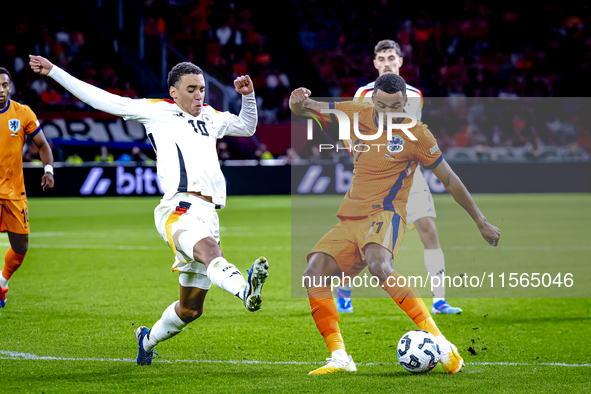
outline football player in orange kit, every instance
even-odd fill
[[[45,172],[41,181],[41,186],[44,191],[54,186],[53,170],[53,155],[34,113],[28,106],[10,100],[11,86],[11,74],[4,68],[0,67],[0,231],[8,234],[10,245],[5,255],[3,268],[0,277],[0,308],[5,307],[9,281],[12,275],[22,264],[28,248],[29,220],[22,165],[23,147],[28,135],[39,149],[39,154],[44,166]]]
[[[337,214],[340,220],[314,247],[308,258],[308,265],[302,276],[306,285],[314,320],[331,354],[326,365],[309,373],[320,374],[357,371],[355,364],[346,351],[339,327],[339,315],[332,297],[330,287],[322,284],[323,278],[334,276],[340,277],[358,258],[366,264],[371,274],[378,279],[381,286],[420,328],[434,335],[441,350],[441,359],[445,372],[453,374],[461,370],[463,362],[455,347],[441,334],[416,288],[405,280],[398,280],[401,276],[394,268],[393,263],[406,228],[406,205],[414,173],[419,162],[427,169],[431,169],[452,196],[472,217],[483,237],[490,245],[497,246],[500,235],[498,228],[488,223],[465,187],[443,158],[435,139],[425,124],[419,122],[406,130],[416,138],[412,139],[400,129],[392,129],[392,139],[388,140],[386,131],[377,139],[373,139],[388,112],[402,113],[407,101],[404,78],[394,74],[384,74],[375,81],[372,103],[343,102],[339,103],[320,102],[309,99],[311,92],[304,87],[293,91],[290,98],[290,108],[297,115],[307,108],[320,112],[324,109],[335,109],[344,112],[351,120],[351,136],[356,126],[353,115],[358,112],[358,129],[363,138],[357,136],[354,142],[354,173],[351,187],[345,196]],[[396,122],[402,125],[410,123],[408,118]]]

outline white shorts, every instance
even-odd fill
[[[413,223],[417,220],[423,217],[431,217],[435,218],[436,214],[433,199],[428,185],[427,184],[421,171],[418,168],[415,172],[413,180],[413,184],[409,193],[408,200],[406,207],[407,215],[406,219],[408,223]]]
[[[195,244],[206,237],[213,237],[219,244],[219,220],[214,204],[187,193],[176,193],[171,200],[162,199],[154,211],[155,223],[159,233],[175,254],[175,261],[172,267],[173,272],[179,271],[179,281],[183,287],[195,287],[206,290],[210,288],[211,282],[207,276],[206,266],[193,258],[193,249]]]

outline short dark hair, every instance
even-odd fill
[[[200,75],[204,72],[197,66],[192,63],[188,62],[181,62],[176,65],[172,68],[168,74],[167,83],[168,83],[168,87],[175,86],[178,81],[185,75],[193,74]]]
[[[12,81],[12,78],[10,73],[6,68],[2,67],[0,67],[0,74],[6,74],[9,78],[10,81]]]
[[[380,52],[390,49],[394,49],[399,57],[402,57],[402,54],[401,49],[398,43],[392,40],[382,40],[377,43],[377,44],[374,49],[375,56],[376,55]]]
[[[389,73],[381,76],[375,81],[373,93],[375,95],[379,89],[380,90],[389,94],[393,94],[400,91],[404,95],[406,95],[406,84],[403,78],[398,75]]]

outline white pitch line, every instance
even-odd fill
[[[117,358],[113,359],[103,358],[85,358],[63,357],[39,356],[29,353],[0,350],[0,358],[6,360],[42,360],[65,361],[77,361],[122,362],[135,363],[136,359],[127,359]],[[154,362],[173,363],[207,363],[230,364],[254,364],[277,365],[313,365],[324,364],[324,362],[309,362],[287,361],[271,361],[249,360],[161,360],[155,359]],[[577,364],[555,363],[525,363],[503,362],[469,362],[466,366],[476,365],[491,366],[548,366],[571,367],[591,367],[591,364]],[[396,366],[400,364],[396,363],[377,363],[357,363],[357,365],[366,366],[372,366],[383,365]]]
[[[71,244],[29,244],[29,248],[50,249],[88,249],[111,250],[130,250],[135,251],[158,250],[164,250],[166,246],[160,247],[155,247],[136,245],[138,246],[122,245],[93,245]],[[0,243],[0,246],[10,246],[10,243],[3,242],[5,243]]]
[[[141,251],[158,251],[168,249],[164,243],[161,247],[156,247],[137,245],[138,246],[124,245],[95,245],[73,244],[37,244],[33,243],[29,244],[29,248],[34,249],[36,248],[41,249],[78,249],[101,250],[118,250]],[[276,246],[271,247],[259,246],[227,246],[222,248],[225,250],[242,250],[246,251],[253,250],[257,250],[262,252],[272,250],[290,250],[290,247]],[[0,242],[0,246],[10,246],[10,243],[6,242]]]
[[[587,251],[591,250],[591,245],[582,245],[560,246],[534,246],[536,245],[528,246],[501,245],[496,247],[478,246],[450,246],[446,249],[453,250],[462,250],[469,251],[473,250],[482,251],[492,251],[496,250],[515,251]]]
[[[591,364],[578,364],[556,363],[523,363],[501,362],[478,362],[476,363],[468,363],[465,365],[484,365],[507,366],[553,366],[574,367],[591,367]]]

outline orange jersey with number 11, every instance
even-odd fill
[[[345,196],[337,214],[340,219],[361,219],[382,211],[394,211],[406,222],[406,206],[415,170],[419,163],[426,169],[433,169],[443,160],[435,139],[425,124],[419,122],[407,130],[418,139],[413,142],[401,129],[393,129],[392,139],[388,140],[386,131],[376,140],[366,139],[377,133],[379,124],[377,114],[373,104],[350,102],[331,103],[329,107],[342,111],[349,117],[351,126],[350,134],[353,141],[352,149],[354,168],[351,188]],[[358,113],[358,127],[362,138],[356,137],[353,130],[354,124],[354,113]],[[409,123],[411,119],[405,119],[402,124]]]

